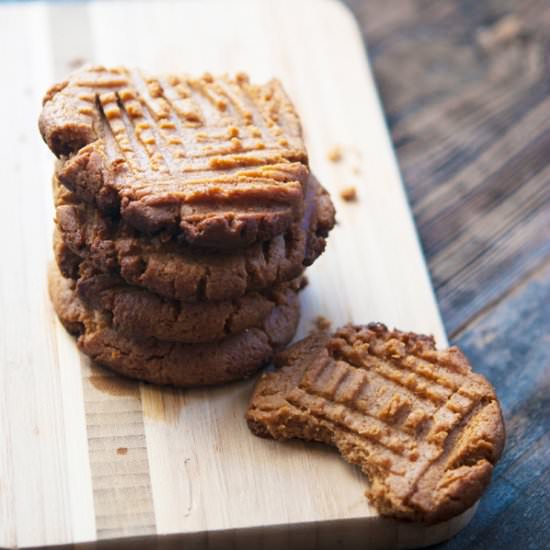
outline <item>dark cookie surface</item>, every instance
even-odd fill
[[[212,344],[185,344],[161,341],[153,338],[132,339],[114,330],[108,315],[86,308],[74,289],[74,282],[61,276],[57,268],[52,268],[49,279],[50,295],[58,316],[69,332],[76,335],[79,348],[94,360],[120,374],[158,384],[169,384],[183,387],[218,384],[241,379],[250,376],[270,360],[274,351],[283,347],[292,339],[299,319],[299,304],[296,294],[289,295],[287,303],[276,306],[265,320],[261,327],[249,329]]]
[[[69,192],[54,182],[56,198],[56,217],[59,233],[56,244],[56,258],[65,276],[75,278],[80,260],[85,259],[101,272],[118,275],[130,284],[142,287],[169,298],[185,301],[218,301],[238,298],[253,290],[264,289],[294,279],[321,254],[325,246],[325,238],[334,224],[334,208],[329,196],[321,185],[312,176],[307,188],[304,219],[301,224],[293,224],[284,235],[234,251],[218,251],[199,249],[158,237],[148,239],[137,235],[126,223],[107,219],[94,208],[81,203]]]
[[[178,234],[189,243],[206,246],[239,247],[271,238],[285,231],[303,213],[303,196],[309,172],[299,119],[280,82],[273,80],[264,85],[252,85],[245,75],[191,78],[183,75],[151,76],[123,68],[86,67],[71,74],[66,81],[52,87],[45,96],[39,124],[43,138],[55,154],[66,159],[58,173],[60,180],[81,199],[95,205],[108,215],[119,212],[130,225],[150,235],[160,231]]]
[[[501,411],[492,386],[481,376],[473,373],[464,355],[456,347],[437,352],[433,338],[390,330],[380,323],[361,327],[346,326],[332,335],[316,334],[296,344],[274,359],[282,368],[276,372],[264,374],[256,386],[247,415],[250,428],[257,435],[279,439],[299,438],[319,441],[336,446],[346,460],[361,467],[370,479],[368,497],[382,514],[419,521],[431,522],[442,521],[459,514],[475,503],[489,483],[494,465],[501,455],[505,436]]]

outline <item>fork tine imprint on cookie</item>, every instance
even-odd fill
[[[257,435],[279,439],[301,438],[334,445],[348,462],[359,465],[369,478],[368,497],[382,514],[407,519],[429,522],[443,521],[462,512],[475,503],[489,483],[494,465],[501,454],[504,442],[504,426],[500,408],[493,389],[486,379],[472,371],[464,355],[455,347],[437,352],[433,338],[389,329],[381,324],[372,324],[365,326],[346,326],[332,335],[318,333],[296,344],[274,358],[281,370],[264,374],[256,386],[247,414],[248,427]]]
[[[63,82],[55,85],[46,94],[39,124],[42,136],[52,151],[64,160],[58,171],[59,179],[82,199],[109,213],[120,210],[126,221],[145,232],[168,231],[181,234],[189,243],[205,245],[242,246],[280,234],[302,215],[304,190],[309,172],[299,119],[280,83],[276,79],[262,85],[251,84],[246,75],[192,78],[184,75],[150,76],[136,70],[91,66],[76,71]]]

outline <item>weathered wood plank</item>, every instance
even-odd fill
[[[447,329],[452,335],[550,256],[550,178],[548,156],[550,145],[550,78],[546,63],[550,49],[550,4],[541,0],[458,2],[376,0],[369,2],[346,0],[358,17],[366,37],[394,141]]]
[[[480,504],[479,510],[468,529],[447,544],[444,548],[542,548],[550,536],[550,524],[546,512],[550,507],[550,493],[548,489],[550,478],[550,364],[548,358],[548,343],[550,339],[550,310],[547,306],[550,302],[550,264],[548,263],[529,282],[522,285],[507,299],[482,318],[476,321],[455,340],[462,347],[478,370],[492,381],[502,403],[507,429],[507,442],[504,455],[496,469],[492,484]]]

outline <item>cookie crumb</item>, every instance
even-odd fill
[[[331,326],[331,321],[325,317],[321,315],[319,315],[314,319],[314,323],[317,329],[321,331],[325,331],[328,330]]]
[[[353,186],[349,186],[341,190],[340,195],[340,196],[344,201],[349,202],[355,202],[357,199],[357,192],[355,187]]]
[[[339,146],[335,146],[328,150],[327,157],[331,162],[338,162],[343,159],[342,158],[342,148]]]
[[[128,448],[124,447],[119,447],[118,449],[117,447],[116,453],[119,455],[126,455],[128,452]]]

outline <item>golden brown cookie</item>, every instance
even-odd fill
[[[309,173],[300,122],[293,106],[277,79],[262,85],[251,84],[245,75],[193,78],[183,75],[151,76],[137,70],[88,66],[74,72],[63,82],[52,87],[45,96],[39,124],[43,138],[55,154],[66,159],[58,173],[61,182],[83,200],[95,205],[108,215],[119,211],[126,222],[143,232],[153,234],[162,231],[180,235],[186,241],[195,245],[224,247],[243,246],[281,234],[302,216],[304,191]]]
[[[257,435],[279,439],[301,438],[334,445],[348,462],[358,465],[370,480],[369,498],[381,514],[425,522],[443,521],[464,511],[476,502],[490,481],[492,470],[502,451],[505,437],[501,410],[493,389],[486,379],[472,371],[465,356],[455,347],[437,352],[433,338],[395,330],[390,332],[382,323],[364,326],[346,326],[332,335],[317,333],[296,344],[274,358],[281,370],[264,374],[256,386],[247,415],[248,426]]]
[[[261,327],[248,329],[215,343],[207,344],[185,344],[161,341],[153,338],[133,339],[123,335],[113,328],[108,315],[86,308],[74,290],[74,281],[62,277],[57,268],[52,267],[49,279],[50,295],[59,318],[69,332],[76,335],[79,348],[98,363],[126,376],[158,384],[168,384],[185,387],[218,384],[246,378],[270,361],[274,351],[283,347],[292,339],[299,319],[299,303],[296,293],[289,293],[287,302],[278,304],[268,316]]]
[[[190,303],[165,298],[144,289],[126,284],[120,277],[96,272],[83,262],[80,267],[80,273],[75,287],[79,297],[87,307],[104,312],[110,316],[112,327],[117,331],[133,338],[152,337],[163,340],[186,343],[202,343],[218,341],[249,328],[260,327],[275,307],[287,304],[300,287],[300,281],[297,280],[261,291],[252,291],[237,299],[212,302],[200,302]]]
[[[312,175],[307,191],[305,215],[301,223],[295,223],[283,234],[262,243],[257,243],[243,249],[228,251],[200,249],[159,237],[147,238],[140,236],[125,223],[104,218],[95,208],[82,204],[69,192],[54,182],[57,209],[56,218],[59,233],[56,239],[56,258],[64,276],[76,278],[80,261],[86,258],[98,271],[118,275],[130,284],[142,287],[169,298],[185,301],[215,301],[236,299],[251,291],[265,289],[294,279],[324,251],[325,238],[334,224],[334,207],[327,193]]]

